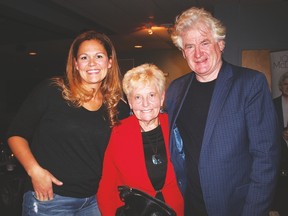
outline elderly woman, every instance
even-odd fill
[[[120,125],[113,128],[111,138],[105,154],[103,171],[103,175],[99,185],[98,198],[100,210],[103,216],[108,216],[115,215],[116,209],[124,204],[119,197],[118,186],[125,185],[141,190],[163,201],[175,210],[178,216],[183,215],[183,200],[177,185],[176,179],[170,159],[168,144],[169,140],[168,130],[168,119],[167,114],[160,113],[161,106],[163,105],[165,94],[165,78],[162,71],[154,65],[148,64],[144,64],[128,71],[125,75],[123,81],[123,89],[126,95],[133,114],[126,119],[122,120]]]

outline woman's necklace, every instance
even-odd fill
[[[151,133],[149,134],[147,134],[149,131],[145,131],[140,125],[141,130],[144,132],[146,132],[146,138],[150,145],[153,153],[151,157],[152,163],[155,165],[159,165],[163,163],[163,159],[161,157],[159,153],[158,155],[158,146],[159,140],[161,136],[161,129],[158,123],[158,126],[154,129],[152,130],[157,130],[156,133],[152,134],[154,136],[152,137],[151,138]]]

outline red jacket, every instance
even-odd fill
[[[114,216],[117,208],[125,204],[120,200],[117,186],[124,185],[139,189],[155,197],[156,192],[153,187],[148,175],[145,162],[144,152],[141,132],[139,122],[134,115],[126,119],[122,120],[120,125],[114,128],[111,135],[110,141],[105,154],[102,179],[101,179],[97,196],[99,207],[103,216]],[[166,203],[175,210],[178,216],[184,216],[183,198],[178,187],[172,164],[170,160],[170,156],[168,144],[169,140],[169,133],[168,118],[167,114],[159,114],[159,118],[165,142],[168,163],[165,183],[162,190],[163,195]]]

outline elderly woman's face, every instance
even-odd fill
[[[138,120],[143,122],[144,123],[149,123],[152,121],[157,120],[158,115],[160,111],[160,107],[163,105],[164,99],[164,92],[161,94],[158,90],[155,85],[151,84],[151,85],[144,86],[142,85],[138,86],[131,91],[129,97],[128,95],[128,100],[130,107],[133,111]]]
[[[283,96],[288,97],[288,78],[286,78],[282,84],[281,88],[280,89],[282,93]]]

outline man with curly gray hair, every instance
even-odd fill
[[[185,11],[176,18],[175,26],[172,38],[175,45],[180,49],[192,72],[173,81],[167,91],[166,108],[168,112],[170,127],[170,146],[171,158],[177,177],[178,183],[184,197],[186,216],[261,216],[268,215],[276,182],[280,148],[277,118],[267,81],[263,73],[254,70],[233,65],[223,60],[222,55],[225,45],[226,30],[223,24],[206,10],[194,7]]]

